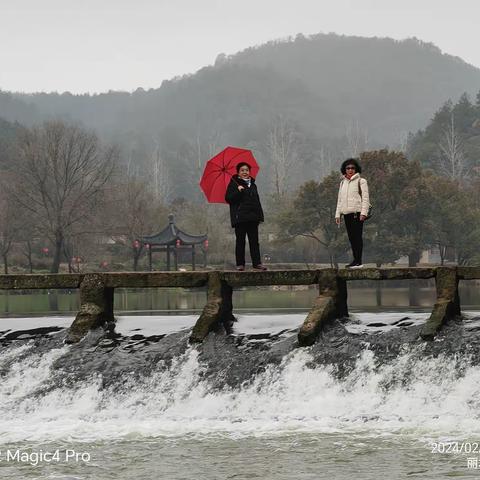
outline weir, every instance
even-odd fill
[[[347,300],[348,292],[348,282],[363,280],[399,280],[435,278],[437,297],[430,316],[420,333],[423,340],[432,340],[445,323],[461,314],[461,309],[458,286],[460,280],[480,279],[480,267],[435,267],[431,268],[414,267],[368,268],[353,270],[328,268],[315,270],[282,270],[237,272],[227,271],[89,273],[81,274],[34,274],[0,275],[0,289],[9,290],[54,289],[80,289],[80,309],[67,334],[66,343],[77,343],[91,330],[99,327],[110,328],[114,325],[114,288],[142,288],[175,287],[192,288],[207,287],[207,302],[190,335],[190,343],[202,342],[208,334],[223,325],[230,326],[234,319],[232,297],[234,288],[250,286],[307,285],[318,285],[318,295],[298,334],[298,342],[300,346],[312,345],[325,325],[331,320],[348,316]]]

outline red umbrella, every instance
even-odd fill
[[[225,203],[225,193],[232,176],[237,174],[236,167],[240,162],[247,162],[251,167],[250,174],[255,179],[259,171],[259,167],[251,151],[249,150],[229,146],[208,161],[205,167],[200,184],[200,185],[209,203]]]

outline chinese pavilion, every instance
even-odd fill
[[[181,230],[175,225],[174,217],[171,213],[169,216],[169,224],[163,230],[156,234],[142,237],[142,241],[148,251],[149,263],[149,270],[152,271],[152,256],[154,252],[166,252],[167,264],[167,271],[170,271],[171,265],[171,254],[173,257],[175,270],[178,270],[178,259],[180,251],[191,250],[191,258],[192,270],[195,270],[196,264],[196,245],[198,245],[203,254],[204,265],[206,266],[207,258],[208,239],[207,235],[191,235]]]

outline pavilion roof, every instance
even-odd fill
[[[203,243],[208,237],[206,234],[202,235],[191,235],[179,229],[174,222],[174,217],[171,213],[169,216],[169,224],[161,231],[159,233],[142,237],[142,242],[152,245],[175,245],[177,240],[180,240],[182,244],[191,245]]]

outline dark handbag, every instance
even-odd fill
[[[369,207],[365,220],[367,220],[371,218],[373,214],[372,211],[373,211],[373,207],[370,203]],[[362,192],[360,182],[361,179],[359,179],[358,184],[358,188],[360,196],[362,197]]]

